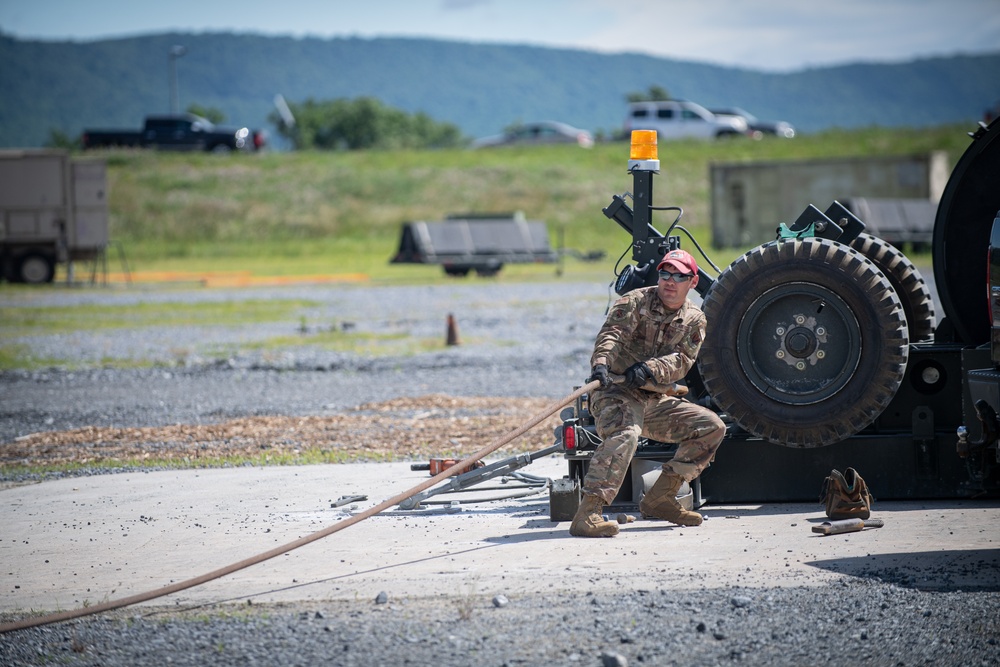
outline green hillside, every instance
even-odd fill
[[[134,271],[248,271],[258,275],[362,273],[377,281],[436,280],[443,274],[438,267],[387,264],[397,247],[401,223],[410,220],[440,220],[448,213],[523,211],[528,218],[546,221],[554,247],[563,239],[567,248],[605,251],[606,259],[594,264],[571,259],[563,266],[566,273],[608,278],[617,258],[629,249],[630,237],[600,212],[613,196],[633,188],[627,169],[628,145],[602,142],[589,151],[572,146],[479,150],[262,153],[257,155],[170,154],[151,151],[112,151],[98,154],[108,161],[112,238],[122,245]],[[932,150],[946,150],[953,165],[968,144],[967,125],[914,130],[900,129],[833,130],[793,140],[681,141],[660,145],[661,173],[655,180],[655,204],[683,206],[682,224],[693,232],[719,266],[728,264],[741,250],[712,251],[709,235],[709,165],[714,162],[753,161],[845,156],[922,154]],[[515,265],[504,269],[500,279],[555,275],[552,265]],[[670,213],[654,221],[662,231],[673,218]]]
[[[138,128],[145,115],[170,111],[169,50],[183,44],[187,54],[175,60],[181,109],[193,104],[221,110],[230,122],[267,129],[276,93],[293,102],[372,96],[393,107],[457,125],[469,138],[492,134],[517,121],[559,120],[606,135],[620,130],[624,119],[626,95],[658,84],[674,97],[690,99],[708,106],[742,106],[762,118],[787,120],[806,134],[836,127],[921,127],[978,120],[1000,98],[1000,53],[928,59],[892,64],[860,64],[775,74],[632,54],[610,55],[576,50],[409,39],[302,38],[220,33],[175,33],[88,42],[50,42],[23,40],[0,34],[0,148],[44,145],[53,130],[74,137],[87,127]]]

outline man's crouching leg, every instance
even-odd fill
[[[640,502],[640,511],[644,516],[660,518],[680,525],[699,526],[704,520],[700,513],[684,509],[675,497],[684,481],[696,479],[713,459],[725,435],[725,425],[718,416],[702,407],[684,403],[679,409],[674,409],[673,414],[683,413],[681,422],[687,424],[686,432],[675,434],[682,436],[673,459],[663,465],[661,475]]]
[[[604,500],[598,496],[590,494],[584,494],[570,527],[570,534],[574,536],[591,537],[611,537],[617,535],[619,531],[617,523],[605,520],[602,513],[604,505]]]
[[[639,508],[644,517],[653,517],[669,521],[678,525],[693,526],[700,525],[703,521],[702,514],[684,509],[676,499],[676,495],[684,481],[683,477],[665,466],[659,477],[651,488],[640,501]]]

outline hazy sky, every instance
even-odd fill
[[[228,31],[297,36],[402,36],[575,48],[605,52],[633,52],[763,70],[785,71],[858,61],[895,62],[919,57],[1000,51],[1000,0],[679,0],[223,0],[0,0],[0,32],[22,38],[90,40],[171,31],[217,32]]]

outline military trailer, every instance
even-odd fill
[[[73,159],[66,150],[2,150],[0,154],[0,276],[10,282],[38,284],[53,281],[57,264],[96,259],[108,245],[108,211],[105,161],[97,159]]]
[[[937,318],[930,288],[916,266],[894,246],[867,232],[864,221],[839,202],[808,207],[790,226],[771,220],[778,237],[749,251],[720,271],[689,234],[700,269],[698,289],[709,327],[697,363],[685,379],[687,398],[715,411],[727,425],[727,434],[712,465],[686,490],[695,506],[708,502],[798,502],[818,499],[822,481],[834,469],[856,468],[878,499],[934,499],[1000,496],[1000,199],[1000,119],[969,134],[973,141],[952,172],[935,214],[932,249],[935,285],[944,314]],[[631,203],[617,195],[603,212],[631,235],[632,261],[616,278],[618,294],[657,282],[655,266],[666,250],[681,246],[680,208],[653,206],[653,178],[659,168],[659,160],[632,158],[628,165],[634,181]],[[566,498],[577,494],[599,440],[585,395],[563,411],[555,436],[569,464],[569,475],[553,488],[553,506],[566,507]],[[655,479],[659,464],[670,459],[677,446],[641,438],[635,461],[615,503],[636,503]],[[664,234],[653,225],[653,213],[667,208],[678,212]],[[719,274],[713,278],[704,271],[709,267]]]
[[[558,261],[560,255],[550,247],[548,232],[544,222],[526,220],[522,212],[515,213],[463,214],[450,215],[443,221],[415,221],[404,223],[398,250],[391,263],[437,264],[442,266],[446,274],[454,276],[466,276],[471,270],[482,276],[494,276],[508,263],[549,263]]]

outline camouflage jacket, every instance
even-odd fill
[[[658,298],[655,286],[633,290],[617,300],[611,308],[605,322],[597,336],[590,366],[605,364],[613,374],[623,374],[629,366],[643,361],[654,375],[656,385],[667,385],[682,380],[694,364],[705,336],[706,318],[700,309],[689,300],[677,310],[668,310]]]

